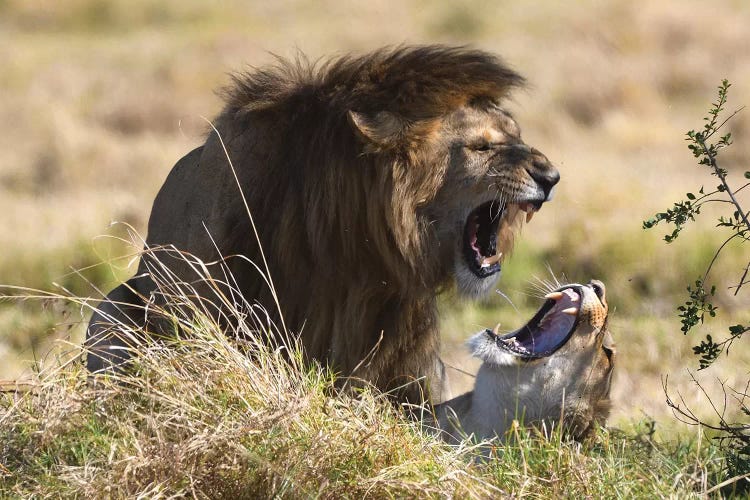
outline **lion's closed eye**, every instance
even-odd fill
[[[493,145],[489,143],[483,143],[472,146],[470,147],[475,151],[489,151],[493,149]]]

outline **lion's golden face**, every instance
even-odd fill
[[[435,228],[443,262],[452,264],[459,292],[469,296],[478,296],[493,288],[499,276],[503,260],[512,247],[514,233],[524,219],[527,223],[543,203],[550,200],[554,185],[559,181],[559,173],[543,154],[522,142],[519,126],[508,112],[491,102],[459,108],[444,119],[440,128],[434,135],[432,152],[434,164],[442,164],[445,172],[442,186],[426,212]]]

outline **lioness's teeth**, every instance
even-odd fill
[[[512,337],[508,339],[500,339],[504,342],[503,343],[518,350],[524,351],[528,350],[522,345],[521,345],[515,337]]]
[[[526,214],[526,223],[529,223],[532,219],[533,216],[535,212],[533,210],[529,210]]]
[[[545,299],[558,300],[562,298],[564,293],[560,292],[551,292],[544,296]]]
[[[576,316],[578,312],[578,309],[575,307],[571,307],[561,311],[561,313],[569,315]]]
[[[498,252],[498,253],[492,256],[484,258],[480,266],[484,268],[493,265],[501,260],[502,256],[502,252]]]

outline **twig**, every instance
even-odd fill
[[[36,388],[41,387],[41,384],[36,383],[32,382],[27,382],[8,380],[0,380],[0,393],[25,393],[33,391]]]
[[[663,388],[666,398],[666,405],[671,408],[677,419],[686,424],[691,425],[696,425],[716,431],[726,432],[736,436],[741,434],[750,430],[750,425],[744,425],[730,426],[722,417],[720,426],[712,425],[703,421],[694,414],[687,405],[681,393],[677,393],[684,407],[673,401],[669,394],[668,387],[668,377],[664,377]],[[705,393],[703,387],[696,381],[700,389]],[[714,412],[718,412],[711,402]]]
[[[746,283],[745,279],[747,276],[750,269],[750,262],[748,262],[748,264],[745,268],[742,276],[739,281],[738,285],[735,287],[735,291],[733,295],[736,296],[738,293],[741,287]]]
[[[719,178],[728,195],[737,209],[737,210],[749,232],[750,232],[750,223],[743,209],[735,197],[726,180],[726,176],[719,168],[715,159],[715,153],[712,155],[703,138],[698,138],[697,141],[701,146],[706,156],[709,160],[710,165]],[[739,110],[732,114],[727,120],[736,114]]]
[[[730,120],[739,113],[744,110],[746,106],[742,105],[744,106],[742,106],[736,110],[718,125],[720,126],[716,127],[715,127],[714,131],[707,135],[706,138],[707,139],[714,135],[714,133],[720,129]],[[725,100],[719,105],[722,106],[727,101]],[[715,126],[715,121],[714,124]]]
[[[714,264],[718,258],[725,246],[731,241],[735,238],[741,235],[741,233],[735,233],[726,239],[715,252],[703,276],[703,283],[705,283],[710,272]]]
[[[738,475],[724,481],[716,485],[705,491],[705,495],[707,496],[716,491],[728,485],[739,481],[748,477],[750,477],[750,473],[746,473],[744,474]]]

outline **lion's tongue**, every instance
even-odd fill
[[[472,221],[471,231],[473,233],[470,240],[470,245],[472,249],[475,253],[480,263],[482,268],[489,267],[494,264],[500,261],[502,253],[498,252],[492,256],[484,257],[478,245],[477,227],[478,225],[476,221]]]

